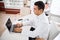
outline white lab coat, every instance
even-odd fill
[[[47,18],[43,12],[42,14],[38,16],[34,14],[31,14],[27,16],[24,18],[23,19],[23,25],[25,26],[29,26],[27,25],[34,27],[36,29],[33,31],[28,31],[24,30],[24,33],[22,30],[22,34],[26,35],[33,38],[35,37],[40,38],[45,38],[43,39],[47,40],[49,31],[49,23]]]

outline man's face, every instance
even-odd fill
[[[38,6],[34,5],[34,11],[35,15],[40,15],[41,9],[38,9]]]

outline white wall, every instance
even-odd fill
[[[60,0],[52,0],[51,9],[50,7],[50,12],[55,15],[60,15]]]

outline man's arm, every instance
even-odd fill
[[[41,27],[43,28],[40,28],[40,26],[34,29],[36,30],[32,31],[26,31],[26,33],[24,29],[25,35],[26,35],[30,37],[35,38],[38,36],[39,36],[39,38],[47,39],[49,31],[48,27],[50,26],[47,24],[43,24]]]
[[[23,21],[21,22],[18,21],[16,24],[16,26],[21,26],[19,27],[25,26],[29,26],[33,25],[32,22],[32,20],[27,19],[23,19]]]

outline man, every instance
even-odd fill
[[[47,40],[49,31],[48,26],[49,28],[49,23],[47,18],[44,12],[44,8],[45,6],[43,2],[42,1],[38,1],[34,3],[34,13],[31,14],[27,16],[23,19],[23,22],[19,23],[17,23],[21,26],[28,26],[28,25],[34,28],[36,28],[32,31],[30,30],[29,32],[25,32],[27,36],[28,34],[29,37],[36,38],[36,40]],[[23,30],[23,29],[22,28],[22,30]],[[32,40],[32,39],[31,38],[31,40]]]

